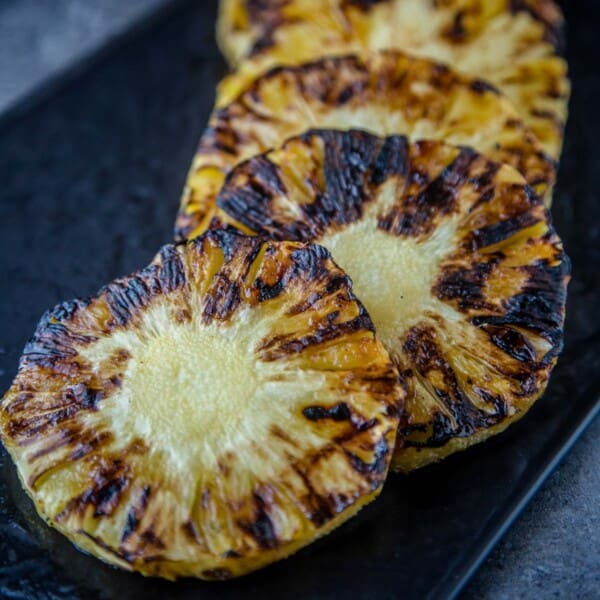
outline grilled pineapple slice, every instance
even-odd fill
[[[206,234],[185,246],[166,246],[148,268],[104,287],[94,299],[64,303],[46,314],[25,350],[16,379],[0,405],[1,437],[41,515],[80,547],[110,563],[148,575],[221,579],[243,574],[288,555],[342,523],[378,494],[388,469],[404,393],[389,357],[374,335],[370,319],[352,293],[350,281],[321,247],[300,243],[266,241],[221,231]]]
[[[303,65],[278,68],[260,77],[232,103],[214,112],[201,142],[192,166],[176,223],[176,238],[191,238],[203,231],[213,216],[216,196],[226,175],[237,162],[281,144],[289,137],[303,133],[312,127],[363,128],[380,135],[403,133],[415,137],[444,139],[452,143],[470,145],[495,160],[513,165],[524,174],[528,182],[549,199],[555,176],[554,161],[545,155],[537,139],[524,124],[510,102],[483,81],[459,74],[442,64],[410,57],[399,51],[373,53],[363,58],[353,55],[325,59]]]
[[[218,27],[218,36],[222,49],[237,72],[222,83],[218,96],[219,105],[227,104],[259,74],[276,65],[302,63],[329,55],[338,55],[365,50],[398,49],[444,62],[473,76],[489,80],[509,97],[550,155],[557,160],[560,154],[569,93],[566,62],[556,54],[560,42],[563,19],[559,9],[552,0],[378,0],[221,0],[221,11]]]
[[[330,250],[333,258],[352,278],[355,290],[374,321],[377,333],[411,387],[406,404],[407,420],[401,427],[392,467],[405,472],[426,465],[498,433],[522,416],[542,393],[562,345],[564,315],[569,263],[543,204],[514,168],[493,162],[469,148],[451,146],[438,141],[409,142],[405,137],[393,136],[382,139],[360,131],[314,131],[288,141],[282,148],[249,160],[232,171],[218,199],[220,212],[213,226],[227,225],[279,239],[316,241]]]

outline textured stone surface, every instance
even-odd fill
[[[40,113],[25,129],[12,128],[4,138],[1,205],[6,232],[0,239],[0,288],[11,289],[11,300],[2,305],[3,332],[0,352],[1,386],[9,384],[22,346],[44,309],[58,300],[93,292],[102,282],[143,265],[170,235],[179,191],[197,138],[208,114],[218,62],[203,62],[213,52],[210,24],[187,28],[187,62],[169,73],[161,63],[152,69],[145,57],[170,64],[183,53],[168,46],[152,54],[135,46],[136,60],[120,67],[110,67],[84,81],[85,90],[72,92]],[[465,599],[597,598],[600,587],[600,424],[597,420],[577,444],[487,560],[463,594]],[[569,3],[566,8],[572,31],[570,49],[575,90],[558,200],[555,212],[576,267],[569,318],[571,340],[583,340],[589,335],[588,324],[597,302],[600,249],[600,218],[589,210],[598,203],[600,156],[596,148],[599,125],[596,114],[600,83],[595,62],[599,11],[590,3]],[[10,0],[0,3],[0,88],[8,90],[10,77],[39,81],[39,72],[49,73],[77,56],[103,27],[109,36],[116,13],[134,15],[161,0]],[[124,581],[142,598],[143,586],[137,579],[122,578],[71,549],[31,516],[16,518],[11,498],[0,494],[0,515],[12,518],[0,521],[0,577],[6,597],[28,599],[80,597],[70,581],[59,579],[44,547],[52,548],[59,557],[60,572],[84,572],[97,589],[111,582],[116,590]],[[443,481],[439,489],[427,487],[436,473],[456,477],[481,455],[476,452],[452,462],[450,467],[407,480],[413,486],[403,507],[418,507],[424,517],[444,509],[438,503],[453,491],[450,483]],[[367,517],[379,516],[390,507],[390,495],[405,484],[395,479],[373,510],[316,550],[322,557],[313,564],[327,568],[328,554],[357,542],[366,533],[365,544],[375,547]],[[488,447],[483,456],[519,440],[540,417],[540,411]],[[289,564],[270,571],[271,576],[298,569],[311,590],[310,553]],[[42,31],[56,48],[43,60],[53,59],[40,72],[36,65],[40,58]],[[31,260],[45,261],[42,267],[12,264],[11,257],[32,256]],[[573,392],[600,368],[582,374],[583,382],[567,378],[563,385]],[[131,94],[112,95],[108,86],[132,87]],[[257,590],[261,578],[246,580],[250,590]],[[138,68],[137,83],[131,84],[131,66]],[[389,589],[388,597],[400,597],[402,590]],[[493,502],[494,497],[480,496],[480,503]],[[136,235],[131,232],[136,223],[144,223]],[[377,569],[376,558],[364,568]],[[156,101],[151,94],[166,89]],[[499,474],[511,479],[508,468]],[[157,586],[160,590],[183,589]],[[33,216],[41,221],[32,227]],[[98,121],[88,122],[87,113]]]
[[[464,599],[495,599],[500,600],[554,598],[576,598],[587,599],[598,598],[600,593],[600,468],[600,420],[596,420],[585,433],[559,467],[551,476],[521,516],[498,545],[464,592]]]

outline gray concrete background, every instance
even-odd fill
[[[133,22],[162,4],[167,4],[170,0],[0,0],[0,112],[15,103],[58,71],[67,67],[73,62],[89,54],[125,29]]]
[[[549,598],[586,599],[600,598],[600,467],[600,421],[596,420],[546,483],[522,515],[495,549],[464,592],[463,598],[467,600],[483,599],[504,600]],[[0,114],[60,70],[94,51],[146,14],[172,0],[0,0]]]

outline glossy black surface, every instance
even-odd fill
[[[119,572],[83,554],[43,524],[24,495],[6,455],[0,451],[0,598],[235,598],[243,594],[256,598],[284,597],[439,598],[453,595],[580,430],[596,406],[600,388],[600,207],[596,198],[600,178],[599,121],[596,116],[600,85],[595,66],[596,19],[580,4],[566,7],[571,26],[570,56],[575,89],[554,213],[556,223],[575,265],[570,294],[566,348],[548,391],[523,421],[487,444],[408,477],[391,476],[380,499],[342,529],[290,559],[240,580],[221,584],[186,581],[173,584]],[[2,390],[10,385],[21,350],[43,311],[60,300],[92,293],[103,283],[148,263],[159,245],[170,240],[174,214],[189,161],[208,114],[216,82],[224,68],[212,39],[214,7],[183,1],[176,10],[126,42],[44,101],[0,125],[0,362]]]

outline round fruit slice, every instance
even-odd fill
[[[216,197],[228,172],[238,162],[282,144],[287,138],[300,134],[313,127],[344,128],[363,128],[379,135],[400,134],[423,138],[444,139],[452,143],[470,145],[495,160],[515,166],[535,189],[549,200],[555,175],[554,161],[544,154],[538,141],[522,121],[510,102],[485,82],[458,73],[439,63],[413,58],[399,52],[390,51],[371,54],[363,58],[353,55],[325,59],[303,65],[278,68],[260,77],[231,104],[215,111],[203,136],[188,179],[176,225],[177,239],[193,237],[205,230],[213,215]]]
[[[337,55],[366,50],[397,49],[444,62],[473,76],[488,80],[509,97],[550,155],[556,159],[560,154],[569,93],[566,62],[556,54],[561,42],[563,17],[553,0],[264,0],[222,0],[218,30],[221,46],[237,72],[222,83],[217,101],[222,106],[234,98],[259,74],[277,65],[302,63],[329,55]]]
[[[377,334],[411,386],[405,409],[407,421],[402,427],[392,466],[408,471],[437,460],[498,433],[524,414],[542,393],[561,347],[569,264],[543,203],[514,168],[493,162],[471,150],[434,141],[409,142],[405,137],[395,136],[381,139],[364,132],[314,131],[288,141],[282,148],[249,160],[232,171],[218,199],[222,211],[213,226],[225,224],[278,239],[313,240],[329,249],[334,260],[346,270],[376,327]]]
[[[350,281],[323,248],[301,243],[264,241],[226,232],[211,232],[182,247],[166,246],[148,268],[105,286],[93,300],[66,302],[46,314],[24,352],[16,379],[0,405],[1,438],[17,465],[23,483],[41,515],[80,547],[110,563],[148,575],[223,579],[245,573],[288,555],[344,522],[378,494],[385,478],[394,443],[404,391],[398,385],[398,375],[382,345],[374,338],[372,322],[352,293]]]

